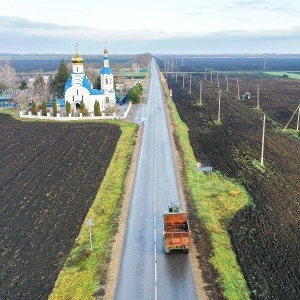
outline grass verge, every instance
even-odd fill
[[[282,130],[283,132],[288,134],[297,139],[300,139],[300,133],[299,129],[298,131],[294,129],[286,129]]]
[[[188,132],[188,128],[185,123],[181,120],[174,104],[170,97],[166,96],[168,99],[168,105],[171,111],[176,134],[179,140],[183,154],[184,171],[187,182],[187,187],[196,205],[198,218],[202,220],[209,232],[211,241],[213,246],[213,254],[211,262],[219,274],[218,281],[223,290],[224,297],[231,300],[250,299],[250,294],[248,290],[246,282],[237,262],[236,257],[231,245],[231,241],[227,229],[230,221],[236,212],[245,206],[251,204],[249,197],[245,190],[238,185],[222,176],[219,172],[214,172],[209,175],[202,173],[199,174],[199,185],[198,182],[198,175],[196,171],[196,159],[189,141]],[[169,95],[168,87],[164,84],[165,95]]]
[[[135,133],[137,128],[135,124],[120,122],[122,133],[113,156],[95,200],[86,217],[72,250],[61,271],[57,279],[49,300],[66,299],[81,300],[96,299],[96,297],[104,294],[104,289],[101,285],[105,283],[108,264],[113,241],[118,225],[118,218],[123,192],[125,176],[130,162]],[[93,251],[90,250],[89,233],[87,222],[90,217],[94,224],[92,229]]]

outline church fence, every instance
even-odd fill
[[[58,112],[56,117],[52,114],[48,112],[47,111],[47,116],[42,116],[42,115],[41,111],[37,112],[37,115],[33,115],[30,111],[28,113],[24,111],[19,111],[19,116],[22,118],[28,118],[46,120],[66,121],[81,120],[89,120],[94,119],[92,120],[109,119],[123,119],[127,118],[127,117],[132,105],[131,101],[126,110],[121,115],[116,113],[108,114],[102,113],[102,115],[100,116],[94,116],[94,113],[88,113],[88,116],[83,116],[81,112],[79,116],[77,114],[75,115],[71,114],[71,113],[67,116],[63,115],[63,116],[59,114]]]

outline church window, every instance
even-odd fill
[[[109,97],[106,97],[106,104],[109,104]]]
[[[110,84],[112,84],[112,78],[110,78]]]
[[[78,95],[78,88],[77,90],[77,97]]]
[[[82,102],[83,100],[83,94],[82,96]]]
[[[77,73],[78,71],[78,66],[77,68]]]
[[[106,84],[108,84],[108,78],[106,78]]]
[[[73,102],[74,100],[74,95],[72,96],[73,98]]]

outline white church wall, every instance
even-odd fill
[[[101,88],[104,90],[110,91],[110,90],[114,89],[113,84],[113,75],[101,74]]]
[[[84,73],[84,69],[82,63],[81,65],[77,64],[74,64],[72,69],[73,71],[73,73]]]
[[[86,108],[89,112],[90,111],[90,107],[89,103],[90,95],[89,91],[85,88],[81,86],[76,84],[67,90],[65,94],[65,100],[70,102],[71,104],[71,108],[74,112],[76,109],[76,104],[81,104],[79,103],[83,100],[84,104],[85,102]]]

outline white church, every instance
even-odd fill
[[[114,75],[112,70],[109,66],[108,50],[105,47],[103,61],[104,65],[100,72],[101,86],[101,90],[94,89],[92,83],[84,72],[83,59],[79,54],[76,46],[76,52],[72,59],[72,72],[70,76],[65,85],[65,104],[67,100],[71,105],[72,112],[80,108],[80,103],[82,99],[88,112],[94,112],[94,106],[96,99],[100,105],[100,111],[104,113],[106,109],[115,107],[116,103],[115,91],[114,86]]]

